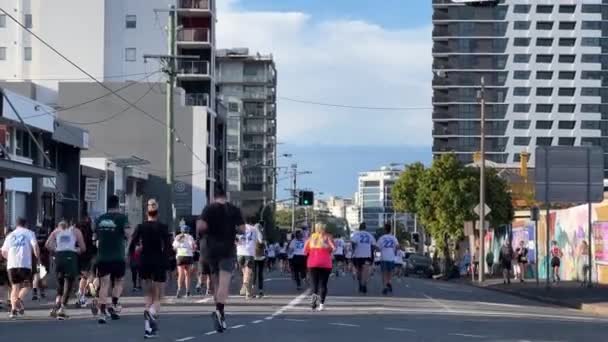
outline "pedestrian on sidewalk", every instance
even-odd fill
[[[525,275],[526,271],[526,267],[528,262],[528,248],[525,247],[525,242],[522,240],[516,250],[516,255],[517,261],[519,268],[519,274],[518,274],[520,282],[524,282]]]
[[[513,250],[511,247],[510,242],[507,238],[503,244],[500,251],[499,258],[499,263],[501,264],[503,275],[503,284],[510,284],[511,282],[510,280],[511,276],[512,260],[514,259],[513,254]]]
[[[307,261],[307,266],[310,272],[312,283],[312,295],[311,304],[312,310],[316,310],[323,311],[326,297],[327,296],[328,282],[333,267],[332,260],[332,255],[335,248],[334,242],[331,236],[326,231],[326,225],[322,223],[316,223],[314,232],[305,243],[305,251],[308,256]]]
[[[588,243],[583,240],[579,246],[578,252],[579,258],[579,263],[582,279],[582,286],[584,286],[591,283],[591,280],[589,276],[589,269],[590,267],[589,262]]]
[[[560,248],[557,244],[556,240],[552,241],[551,254],[552,257],[551,262],[551,267],[553,271],[553,282],[560,282],[560,274],[561,258],[563,254]]]
[[[492,251],[489,251],[486,255],[486,256],[485,260],[488,267],[488,273],[492,276],[494,273],[493,267],[494,263],[494,255]]]

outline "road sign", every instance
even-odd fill
[[[484,204],[485,208],[485,213],[484,211],[485,216],[489,215],[490,211],[491,213],[491,208],[486,204]],[[473,210],[479,217],[481,209],[479,203]]]
[[[535,200],[544,202],[571,203],[602,202],[604,195],[604,187],[603,183],[604,175],[604,157],[602,148],[595,146],[582,147],[578,146],[544,146],[536,148],[535,161]]]
[[[86,202],[94,202],[98,200],[98,199],[100,180],[99,178],[93,178],[87,177],[85,181],[85,191],[84,198]]]

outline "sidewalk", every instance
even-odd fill
[[[538,286],[535,279],[529,279],[522,283],[514,281],[510,284],[503,284],[502,279],[490,279],[485,281],[484,284],[473,283],[467,278],[467,284],[479,287],[542,302],[581,310],[588,313],[605,316],[608,316],[608,286],[594,284],[592,288],[584,287],[579,282],[570,282],[550,283],[550,287],[547,290],[545,281],[541,280]]]

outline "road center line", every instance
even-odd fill
[[[206,335],[210,336],[208,335],[213,335],[217,333],[217,331],[211,331],[204,334]]]
[[[452,310],[449,306],[434,298],[425,294],[424,295],[425,297],[435,304],[441,307],[445,310],[449,312],[452,312]]]
[[[343,323],[328,323],[331,325],[346,327],[360,327],[360,325],[351,324]]]
[[[251,322],[253,324],[258,324],[264,322],[261,320],[256,320]]]
[[[202,299],[197,301],[197,303],[202,304],[200,303],[205,303],[209,302],[214,298],[209,297],[209,298]]]
[[[306,322],[309,320],[299,319],[291,319],[288,318],[284,319],[285,321],[296,322]]]
[[[519,308],[523,307],[521,305],[509,304],[498,303],[484,302],[475,302],[478,304],[483,305],[493,306],[506,307],[515,308]]]
[[[237,325],[230,327],[230,329],[238,329],[243,327],[246,325]]]
[[[266,317],[267,320],[271,319],[276,316],[280,315],[286,311],[291,309],[295,307],[301,303],[308,295],[308,290],[293,299],[286,305],[274,312],[270,317]]]
[[[196,338],[192,336],[188,336],[190,337],[186,337],[174,340],[177,342],[183,342],[188,341]]]
[[[414,332],[416,331],[412,329],[400,328],[396,328],[388,327],[384,329],[390,331],[408,332]]]
[[[470,334],[454,333],[450,333],[447,335],[454,336],[464,337],[475,338],[485,338],[488,336],[476,335]]]

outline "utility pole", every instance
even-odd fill
[[[480,173],[480,199],[479,210],[480,242],[478,258],[479,260],[479,281],[481,284],[484,280],[485,264],[484,240],[485,234],[485,81],[483,75],[481,78],[481,89],[478,95],[480,102],[480,152],[481,156]]]
[[[162,9],[155,9],[155,12],[168,12],[168,43],[168,55],[144,55],[144,62],[148,59],[159,59],[164,66],[163,71],[167,76],[166,91],[166,182],[168,194],[167,205],[167,218],[170,223],[169,226],[172,228],[176,227],[176,210],[174,196],[174,149],[175,135],[174,120],[174,90],[176,85],[177,67],[177,60],[184,59],[201,59],[197,56],[184,56],[176,55],[177,25],[176,15],[177,11],[173,4],[168,10]]]

